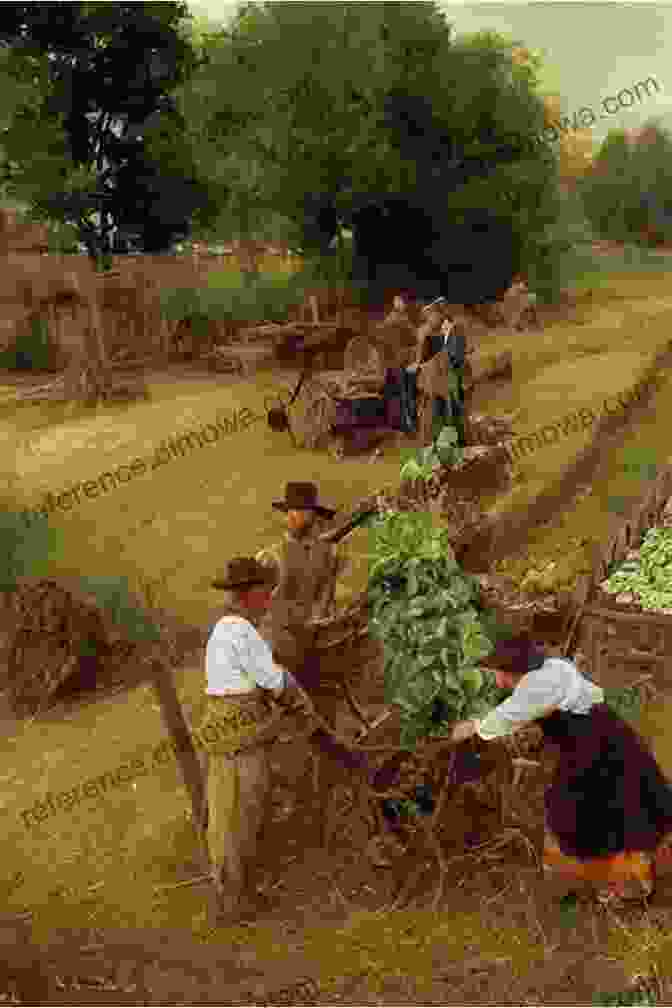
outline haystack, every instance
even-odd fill
[[[11,611],[5,688],[14,711],[20,715],[32,715],[46,710],[59,700],[82,691],[111,686],[129,680],[131,666],[137,667],[150,645],[134,643],[114,623],[108,612],[101,608],[76,579],[58,577],[38,580],[24,578],[10,598]]]

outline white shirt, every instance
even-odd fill
[[[219,695],[248,693],[258,687],[269,689],[283,689],[288,681],[286,671],[274,662],[271,649],[249,621],[240,616],[228,615],[217,622],[207,643],[205,661],[207,683],[206,694]]]
[[[511,734],[516,728],[556,709],[579,714],[588,714],[593,705],[604,702],[603,690],[581,675],[573,663],[564,659],[548,658],[540,668],[528,673],[523,677],[510,697],[491,711],[478,725],[477,735],[486,740]]]

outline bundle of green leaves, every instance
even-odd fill
[[[371,609],[370,630],[384,644],[386,701],[401,708],[401,747],[413,750],[421,737],[446,734],[450,724],[459,719],[482,716],[500,699],[493,673],[479,668],[478,661],[491,652],[492,644],[481,615],[479,585],[475,578],[463,572],[456,561],[448,540],[447,530],[435,527],[431,515],[424,512],[389,512],[372,523],[368,596]],[[434,714],[438,708],[442,713],[439,721]]]
[[[639,549],[602,583],[604,590],[612,594],[630,593],[640,602],[644,610],[663,610],[672,609],[672,528],[653,528],[647,532]]]
[[[455,466],[463,461],[463,451],[459,444],[458,432],[453,424],[443,424],[433,440],[432,444],[421,449],[410,449],[402,454],[402,465],[400,475],[400,479],[415,481],[419,479],[427,480],[433,475],[435,471],[443,466]],[[457,392],[457,378],[452,376],[455,383],[455,392]]]

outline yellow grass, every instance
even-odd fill
[[[605,414],[604,401],[609,395],[611,409],[618,394],[633,388],[657,352],[667,344],[672,316],[672,299],[658,298],[658,313],[652,316],[648,302],[640,298],[622,299],[608,313],[608,327],[605,323],[605,309],[598,307],[595,324],[550,326],[541,340],[528,333],[514,354],[512,386],[497,393],[481,405],[485,411],[517,413],[516,436],[527,435],[586,407],[600,420]],[[637,486],[620,470],[623,450],[638,447],[644,452],[654,451],[662,465],[670,456],[668,430],[672,417],[667,374],[661,373],[654,395],[655,407],[620,438],[618,445],[601,461],[599,474],[573,508],[546,527],[531,534],[528,549],[499,563],[498,568],[522,582],[549,590],[569,586],[590,567],[588,543],[603,539],[618,516],[609,511],[609,498],[637,494]],[[524,512],[530,500],[562,474],[590,439],[595,426],[570,434],[523,457],[516,464],[517,477],[510,491],[495,502],[493,513]],[[664,276],[657,277],[661,288],[665,282]]]
[[[346,511],[359,498],[398,476],[398,466],[393,459],[370,464],[367,457],[337,462],[328,455],[294,450],[288,435],[271,433],[264,419],[237,433],[222,436],[217,443],[185,450],[185,455],[94,499],[81,498],[80,506],[55,516],[52,523],[63,531],[67,552],[55,569],[62,573],[87,571],[99,575],[143,572],[147,577],[166,578],[167,602],[187,621],[200,622],[219,596],[209,588],[209,581],[232,555],[253,552],[274,541],[283,532],[283,518],[270,504],[281,496],[287,479],[317,481],[324,501]],[[277,379],[267,378],[217,387],[203,382],[183,383],[178,387],[163,383],[152,391],[152,401],[114,412],[106,410],[39,430],[34,410],[22,410],[0,424],[7,450],[5,472],[10,468],[10,448],[19,440],[14,462],[21,486],[21,498],[15,500],[15,508],[39,507],[45,492],[59,493],[139,457],[152,459],[162,440],[185,433],[247,408],[260,417],[264,412],[264,398],[278,392]]]
[[[4,871],[8,880],[21,870],[27,881],[5,900],[9,909],[34,908],[38,934],[60,923],[158,927],[178,920],[185,929],[204,935],[201,889],[174,890],[155,903],[152,888],[200,872],[186,795],[174,763],[27,829],[19,814],[48,792],[60,792],[117,767],[134,755],[147,754],[165,734],[152,690],[144,689],[82,709],[72,721],[21,724],[1,744],[4,784],[0,798],[5,816]],[[164,603],[187,622],[215,621],[219,596],[208,588],[210,579],[232,554],[254,552],[282,533],[282,517],[270,507],[288,479],[318,481],[324,501],[343,508],[399,476],[394,455],[372,466],[366,459],[337,462],[325,454],[294,451],[287,435],[275,435],[261,421],[130,482],[55,519],[66,545],[56,569],[96,576],[123,574],[167,579]],[[0,418],[0,471],[17,474],[19,483],[4,495],[15,508],[37,506],[44,490],[60,491],[138,456],[150,456],[162,440],[244,406],[261,415],[264,395],[277,391],[277,380],[270,375],[216,386],[204,382],[154,383],[150,402],[49,423],[45,410],[27,409]],[[541,337],[535,334],[515,340],[514,386],[490,397],[486,407],[495,412],[521,407],[527,430],[583,404],[624,387],[667,336],[669,306],[665,303],[645,327],[646,304],[634,296],[614,309],[620,318],[599,316],[594,326],[555,325]],[[474,941],[483,957],[512,956],[521,970],[540,953],[533,936],[511,930],[477,932],[477,912],[471,919],[447,915],[381,918],[363,914],[336,937],[329,927],[306,936],[308,952],[317,956],[324,978],[353,975],[367,968],[375,978],[405,970],[421,979],[430,975],[429,949],[435,941],[458,959]],[[534,456],[533,485],[554,477],[582,445],[585,436],[574,435]],[[201,663],[176,673],[187,716],[198,706],[203,687]],[[264,956],[279,948],[277,932],[261,927],[244,930],[244,941]],[[355,568],[344,588],[350,590],[364,584],[363,532],[351,549]],[[571,515],[562,531],[564,545],[587,534],[586,514],[578,522]],[[663,714],[647,726],[657,744],[665,737]],[[215,940],[243,940],[242,932],[219,932]],[[87,899],[87,887],[102,882],[103,886]],[[672,773],[672,758],[660,756],[664,768]],[[665,278],[658,276],[658,290],[663,301]],[[654,441],[654,421],[644,440]],[[667,415],[661,431],[670,430]]]

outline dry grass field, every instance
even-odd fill
[[[65,792],[136,757],[150,767],[153,749],[165,735],[157,700],[148,686],[95,703],[79,704],[32,722],[7,721],[1,748],[6,912],[33,911],[32,938],[45,949],[60,930],[96,928],[104,938],[116,929],[136,929],[142,940],[148,1002],[120,998],[113,1003],[206,1003],[235,1003],[245,987],[241,964],[259,971],[258,984],[268,992],[292,985],[286,973],[295,968],[318,982],[321,1003],[542,1003],[576,1003],[591,990],[616,990],[669,960],[672,894],[662,889],[650,913],[617,920],[580,907],[570,927],[525,854],[511,846],[492,862],[467,859],[457,863],[447,910],[380,913],[389,896],[386,872],[362,866],[361,850],[344,847],[333,862],[318,851],[312,833],[305,750],[279,745],[276,768],[276,815],[268,835],[269,854],[259,870],[260,908],[254,925],[207,933],[201,886],[156,891],[201,872],[187,798],[174,762],[38,823],[20,814],[49,793]],[[183,622],[206,627],[216,619],[218,599],[208,582],[232,554],[254,552],[281,534],[283,518],[270,507],[288,479],[316,481],[324,500],[342,508],[398,479],[398,461],[391,450],[374,462],[295,450],[286,435],[272,433],[261,418],[247,427],[53,518],[62,535],[54,572],[162,580],[164,606]],[[0,377],[0,472],[5,473],[4,504],[16,510],[38,506],[44,492],[60,492],[138,457],[150,458],[162,441],[244,408],[262,418],[265,397],[291,385],[293,374],[268,371],[248,380],[195,373],[150,375],[151,401],[66,415],[60,408],[1,406],[13,383]],[[513,382],[509,388],[479,392],[477,406],[482,412],[515,414],[519,435],[626,390],[668,338],[672,299],[666,296],[667,274],[635,274],[583,301],[572,319],[518,337],[509,347],[492,337],[493,349],[514,351]],[[579,541],[601,533],[608,518],[607,495],[625,492],[618,481],[618,452],[614,451],[587,495],[562,520],[536,533],[526,554],[508,559],[501,567],[521,578],[560,559],[567,563],[553,583],[569,583],[585,561]],[[588,429],[538,451],[519,465],[520,481],[494,507],[524,509],[528,499],[560,474],[590,437]],[[158,938],[165,930],[186,953],[192,942],[206,943],[213,955],[230,954],[229,989],[213,965],[210,988],[180,987],[184,1000],[168,993],[170,968]],[[663,374],[653,410],[622,441],[658,450],[667,459],[672,403]],[[640,724],[672,776],[672,750],[665,727],[670,703],[647,707]],[[197,710],[203,686],[202,655],[196,655],[175,676],[188,718]],[[341,597],[366,583],[365,533],[351,539],[352,569],[340,589]],[[538,807],[542,781],[528,790]],[[69,1004],[89,1002],[69,992]]]

